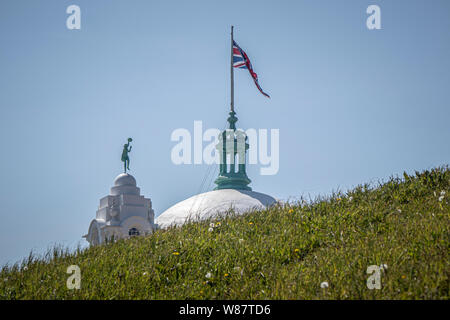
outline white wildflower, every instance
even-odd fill
[[[243,271],[245,270],[241,269],[238,265],[237,267],[234,267],[233,270],[240,273],[241,277],[243,275]]]
[[[381,264],[380,267],[381,270],[387,270],[388,269],[388,265],[386,264]]]
[[[215,224],[214,223],[210,223],[210,227],[213,228],[215,227]]]
[[[328,288],[329,286],[328,282],[325,281],[321,283],[320,286],[322,288]]]
[[[439,203],[440,201],[441,203],[444,198],[444,195],[441,195],[438,199]]]
[[[213,232],[214,230],[214,228],[210,227],[208,230],[208,232]]]
[[[443,189],[440,193],[441,196],[444,196],[446,193]]]
[[[24,271],[27,271],[28,269],[27,265],[26,267],[25,265],[23,268]]]
[[[147,276],[148,274],[149,273],[145,272],[144,271],[143,276]]]
[[[400,214],[402,211],[401,209],[397,209],[397,210]]]
[[[354,200],[353,199],[353,197],[351,196],[347,199],[350,201]]]
[[[204,276],[209,279],[212,277],[212,274],[209,272]]]

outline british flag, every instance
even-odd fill
[[[255,84],[260,92],[265,96],[269,98],[271,97],[263,91],[258,82],[258,76],[253,70],[250,60],[245,52],[239,47],[235,41],[233,41],[233,67],[235,68],[248,69],[253,79]]]

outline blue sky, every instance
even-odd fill
[[[173,165],[169,155],[173,146],[170,135],[177,128],[193,129],[193,120],[202,120],[204,128],[223,128],[229,107],[229,28],[235,25],[235,39],[250,57],[263,89],[271,95],[270,100],[259,94],[246,70],[235,70],[235,101],[239,128],[280,129],[280,171],[274,176],[260,176],[258,164],[247,168],[253,189],[281,199],[328,194],[334,190],[344,190],[365,182],[375,182],[393,175],[449,164],[450,140],[448,90],[450,86],[450,1],[363,1],[150,1],[100,0],[44,1],[2,0],[0,4],[0,127],[2,170],[0,186],[0,264],[16,262],[33,250],[40,253],[54,243],[72,246],[81,240],[95,214],[99,199],[108,193],[115,176],[122,171],[121,148],[129,136],[133,137],[131,168],[144,195],[151,198],[157,216],[175,203],[214,186],[200,187],[208,165]],[[81,7],[81,30],[68,30],[66,9],[71,3]],[[366,9],[372,3],[381,7],[381,30],[368,30]]]

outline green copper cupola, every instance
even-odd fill
[[[219,142],[216,147],[219,153],[220,162],[219,169],[219,175],[215,182],[217,186],[214,190],[226,189],[251,190],[251,188],[247,185],[251,182],[246,173],[246,153],[249,148],[248,139],[244,131],[240,129],[236,129],[236,123],[238,119],[235,112],[231,111],[228,119],[229,125],[229,129],[224,130],[219,137]]]

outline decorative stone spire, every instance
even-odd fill
[[[249,148],[249,144],[247,142],[248,138],[243,130],[237,129],[235,125],[238,119],[235,112],[233,110],[229,113],[230,117],[226,120],[229,122],[229,129],[224,130],[219,137],[219,142],[216,147],[220,156],[220,168],[219,175],[215,182],[217,186],[214,190],[226,189],[251,190],[251,188],[247,185],[251,182],[246,173],[246,153]],[[236,171],[236,163],[238,165]]]

